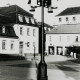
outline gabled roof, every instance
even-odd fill
[[[52,28],[54,29],[50,31],[46,31],[46,34],[80,34],[80,24],[72,24],[68,25],[61,25],[55,28]]]
[[[80,14],[80,7],[70,7],[72,8],[68,8],[61,12],[61,13],[57,15],[55,16],[60,16],[69,15]]]
[[[1,7],[0,10],[0,15],[3,15],[10,18],[12,24],[13,22],[14,24],[17,23],[26,25],[37,26],[37,23],[34,18],[33,17],[33,14],[30,13],[26,11],[20,7],[16,5],[12,5],[8,7]],[[19,15],[21,15],[23,20],[23,22],[20,22],[19,17]],[[29,23],[26,22],[25,17],[25,16],[28,17],[29,21]],[[31,21],[31,19],[32,17],[34,20],[34,25]]]
[[[10,5],[12,6],[5,7],[1,7],[0,10],[0,14],[7,15],[11,14],[12,13],[16,13],[14,12],[24,15],[31,17],[34,17],[32,16],[34,15],[26,11],[20,7],[16,5]]]

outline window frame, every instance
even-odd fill
[[[10,48],[12,50],[14,50],[14,41],[11,41]],[[13,43],[13,47],[12,45]]]
[[[23,27],[20,27],[20,35],[23,35]]]
[[[6,40],[2,40],[2,50],[6,50]]]
[[[66,21],[69,21],[69,19],[70,18],[66,17]]]
[[[2,26],[2,33],[5,33],[5,26]]]
[[[59,22],[62,22],[62,18],[59,18]]]
[[[27,36],[30,36],[30,28],[27,28]]]
[[[36,30],[34,28],[33,30],[33,36],[35,36],[35,34]]]

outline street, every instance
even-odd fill
[[[35,64],[36,63],[34,62],[39,63],[40,59],[39,58],[41,57],[36,57],[36,60],[32,60],[31,56],[30,59],[26,60],[22,60],[10,61],[0,61],[0,80],[38,80],[36,79],[37,73],[37,69]],[[47,66],[48,70],[47,68],[48,73],[47,71],[48,76],[48,80],[60,80],[58,79],[67,80],[80,80],[80,64],[78,63],[74,63],[73,61],[74,59],[69,57],[69,58],[64,56],[60,56],[48,55],[50,56],[46,56],[45,58],[46,64],[47,62]]]

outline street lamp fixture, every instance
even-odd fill
[[[30,12],[35,12],[35,7],[31,6]]]
[[[53,10],[51,6],[49,7],[48,8],[48,13],[53,13]]]
[[[42,15],[41,14],[42,19],[41,17],[42,21],[41,23],[42,33],[42,50],[40,63],[38,64],[37,73],[37,80],[48,80],[47,71],[47,65],[44,58],[45,54],[45,37],[44,24],[44,7],[47,8],[48,8],[48,13],[53,13],[53,9],[54,9],[51,5],[51,0],[37,0],[37,6],[35,6],[33,5],[32,7],[31,2],[32,4],[31,0],[29,0],[28,3],[31,7],[31,10],[29,11],[34,12],[35,10],[35,8],[40,7],[41,7],[41,11]]]

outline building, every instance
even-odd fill
[[[41,22],[38,22],[39,28],[39,53],[42,53],[42,33]],[[44,31],[50,31],[54,28],[53,27],[46,23],[44,23]],[[45,35],[43,36],[45,37]],[[45,39],[47,38],[43,38]],[[43,40],[45,41],[47,40]],[[45,42],[44,43],[45,46]]]
[[[19,54],[19,49],[17,49],[19,45],[18,42],[18,37],[15,33],[13,26],[8,24],[9,22],[10,24],[10,19],[7,17],[3,15],[0,15],[0,54]]]
[[[16,35],[18,36],[18,40],[20,40],[15,44],[19,44],[19,45],[16,49],[18,50],[20,55],[25,55],[29,53],[30,55],[30,53],[34,53],[35,50],[35,53],[39,53],[39,48],[38,50],[39,46],[38,43],[39,45],[39,29],[37,23],[34,18],[32,14],[26,11],[20,7],[16,5],[10,5],[12,6],[5,7],[1,7],[0,9],[0,13],[1,15],[5,15],[5,16],[9,17],[9,18],[11,22],[8,24],[12,26],[14,30]]]
[[[66,9],[57,15],[55,17],[55,23],[56,25],[67,24],[76,24],[80,23],[80,7],[70,7]]]
[[[63,11],[57,15],[55,17],[55,24],[57,27],[50,31],[47,31],[46,34],[46,49],[47,53],[52,54],[56,54],[54,55],[59,54],[65,55],[67,51],[67,48],[70,46],[80,46],[80,30],[79,32],[80,28],[80,17],[79,19],[80,15],[80,7],[71,7],[69,8],[68,8]]]
[[[68,47],[71,46],[80,46],[80,24],[70,24],[66,25],[59,25],[58,27],[54,28],[52,28],[54,29],[50,31],[46,31],[46,52],[49,54],[58,55],[62,54],[60,55],[65,55]]]

